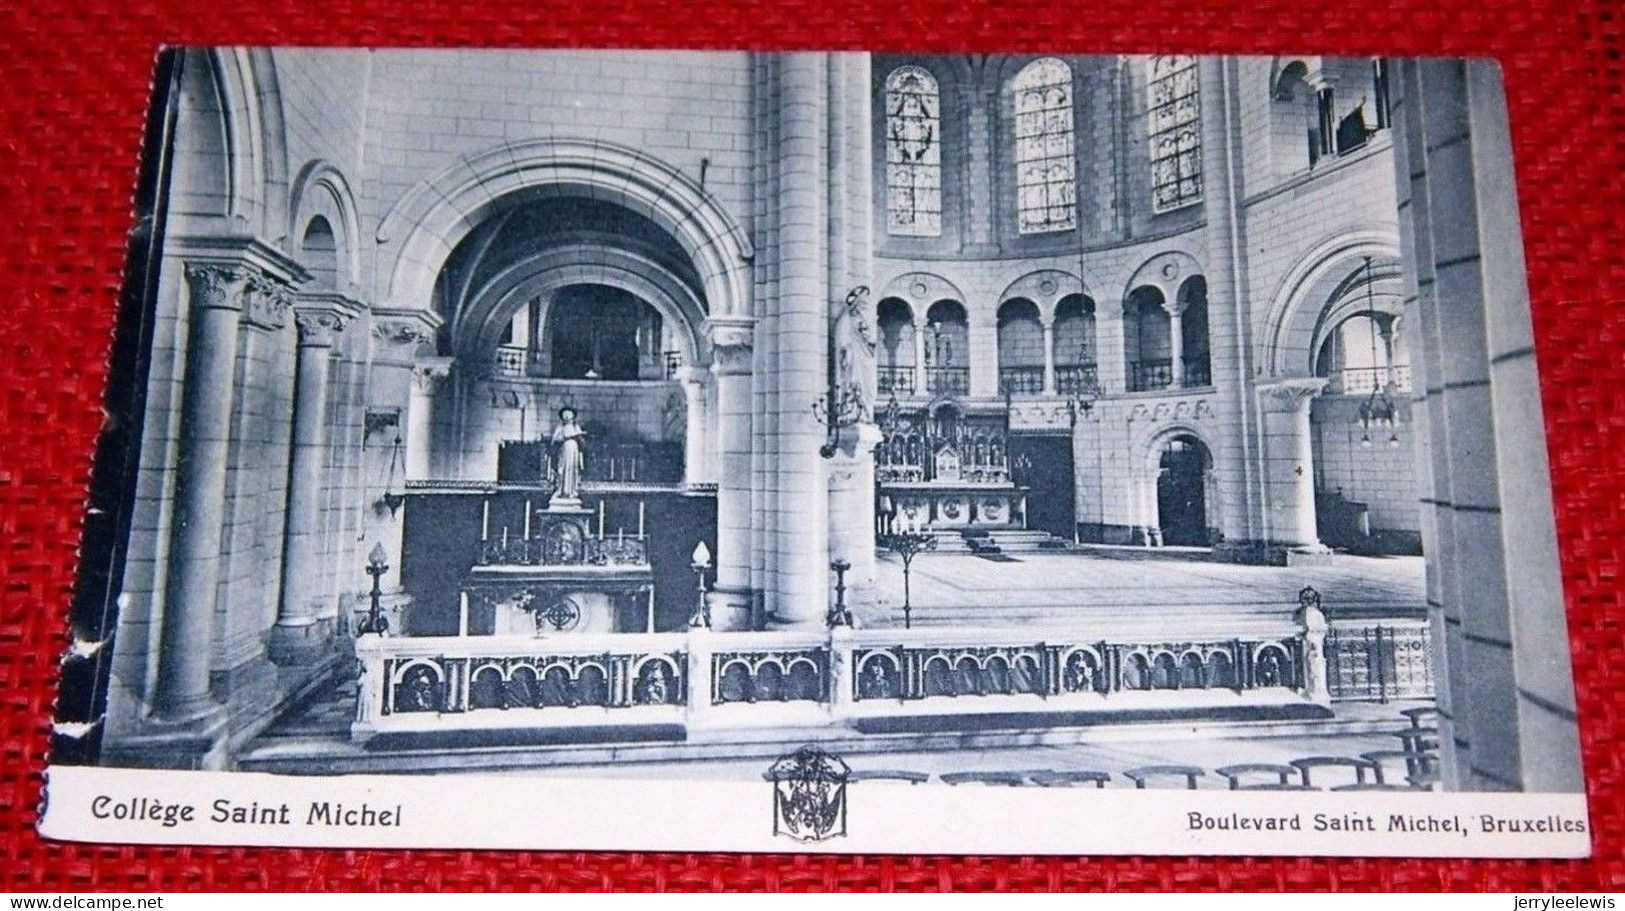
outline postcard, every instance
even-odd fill
[[[40,827],[49,838],[126,843],[731,851],[1586,856],[1590,835],[1501,71],[1492,61],[1377,57],[309,49],[174,48],[159,57],[125,286]]]

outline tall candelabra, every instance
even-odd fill
[[[877,543],[901,557],[903,568],[904,590],[903,610],[906,629],[911,627],[911,614],[912,610],[910,578],[912,562],[919,553],[937,549],[937,537],[927,527],[914,518],[905,516],[896,531],[877,537]]]
[[[380,579],[389,569],[386,553],[380,542],[371,550],[365,571],[371,578],[370,602],[368,615],[361,625],[360,633],[368,634],[387,635],[389,628],[388,619],[382,612]]]

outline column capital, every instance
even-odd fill
[[[281,329],[286,325],[293,298],[291,288],[283,283],[262,273],[254,273],[249,279],[245,293],[244,321],[256,327],[271,330]]]
[[[432,346],[443,320],[438,314],[425,310],[376,307],[372,309],[372,334],[376,342],[375,351],[383,359],[393,363],[412,364],[419,349],[426,345]]]
[[[449,376],[455,361],[452,357],[434,356],[436,357],[420,357],[413,363],[412,372],[415,390],[427,396],[433,396],[443,381]]]
[[[310,304],[302,302],[293,306],[300,347],[332,347],[355,316],[354,312],[321,304]]]
[[[185,269],[192,307],[199,310],[216,309],[242,310],[245,306],[244,293],[254,273],[243,265],[215,263],[188,263]]]
[[[1329,378],[1319,377],[1300,377],[1283,379],[1258,385],[1257,389],[1263,395],[1266,402],[1275,405],[1277,411],[1294,411],[1307,408],[1310,401],[1324,390],[1329,382]]]
[[[754,338],[754,319],[749,317],[716,316],[707,320],[706,329],[712,344],[712,371],[719,375],[734,375],[750,373]]]

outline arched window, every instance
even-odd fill
[[[1073,88],[1071,68],[1056,58],[1045,58],[1032,62],[1019,72],[1013,83],[1015,119],[1014,129],[1018,222],[1020,233],[1038,233],[1073,229],[1076,225]]]
[[[996,327],[998,351],[999,385],[1001,395],[1035,395],[1043,392],[1044,378],[1044,331],[1037,305],[1031,301],[1023,298],[1012,298],[999,308]]]
[[[885,98],[887,217],[888,232],[899,235],[936,236],[941,234],[942,191],[941,186],[940,96],[937,80],[926,70],[917,66],[904,66],[893,71],[885,80]]]
[[[1198,387],[1212,385],[1206,281],[1202,275],[1189,277],[1178,290],[1181,319],[1181,348],[1180,355],[1182,363],[1181,386]]]
[[[1128,358],[1127,369],[1128,390],[1132,392],[1166,388],[1173,384],[1173,368],[1170,318],[1161,292],[1152,286],[1141,286],[1129,294],[1125,307],[1125,339]]]
[[[309,287],[314,290],[333,290],[337,289],[338,269],[337,244],[332,227],[325,217],[316,214],[309,222],[301,243],[302,260],[312,277]]]
[[[1075,294],[1064,298],[1057,303],[1053,338],[1057,391],[1064,395],[1099,392],[1096,348],[1095,309],[1094,301],[1083,295]]]
[[[881,338],[880,352],[877,359],[878,391],[882,396],[894,394],[906,396],[916,393],[915,371],[917,343],[912,311],[906,302],[897,298],[885,298],[877,306],[877,317]]]
[[[550,367],[553,378],[617,380],[659,379],[663,377],[662,352],[663,322],[659,312],[636,296],[616,288],[599,285],[573,285],[559,290],[553,301],[546,328],[550,341]]]
[[[1200,121],[1200,101],[1196,57],[1182,55],[1152,56],[1148,66],[1148,122],[1154,211],[1164,212],[1198,201],[1202,192]]]
[[[928,393],[932,395],[965,395],[969,389],[969,349],[968,322],[964,306],[957,301],[945,299],[934,302],[927,311],[924,345]]]
[[[1332,379],[1331,390],[1335,393],[1363,395],[1381,390],[1409,391],[1411,387],[1409,356],[1396,317],[1387,313],[1367,311],[1351,314],[1326,335],[1316,358],[1315,374]]]

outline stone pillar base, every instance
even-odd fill
[[[162,769],[222,770],[229,764],[227,731],[228,717],[225,708],[211,702],[203,714],[190,720],[174,722],[156,718],[144,719],[141,734],[119,738],[116,742],[104,744],[101,756],[101,765],[116,767]]]
[[[316,663],[327,652],[332,640],[332,619],[319,619],[312,623],[295,626],[276,625],[272,628],[267,647],[267,652],[271,660],[279,665],[307,665]]]
[[[733,590],[721,588],[716,588],[707,593],[707,602],[710,611],[711,629],[719,631],[747,631],[752,629],[751,594],[749,590]]]

